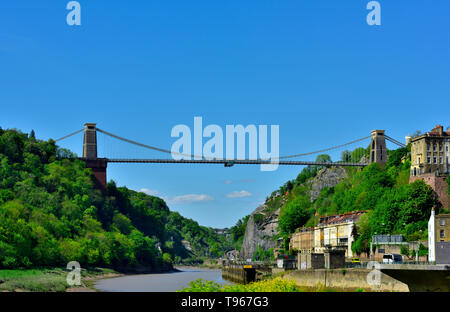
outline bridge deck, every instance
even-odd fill
[[[118,159],[111,158],[107,159],[107,163],[148,163],[189,164],[222,164],[226,166],[230,166],[239,164],[248,165],[274,164],[283,165],[308,165],[331,166],[342,166],[363,167],[369,165],[366,163],[360,163],[338,162],[329,162],[325,163],[321,162],[303,161],[283,161],[273,162],[261,160],[194,160],[196,159],[191,160],[157,159]]]

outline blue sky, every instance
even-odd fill
[[[418,129],[425,131],[440,123],[449,127],[450,71],[449,15],[450,2],[446,0],[425,1],[381,0],[382,26],[367,26],[366,0],[333,1],[239,1],[235,0],[195,1],[123,1],[79,0],[82,7],[82,26],[72,28],[66,24],[66,0],[37,1],[3,1],[0,7],[0,127],[17,128],[25,132],[35,129],[38,139],[58,138],[81,128],[85,122],[96,122],[98,127],[134,140],[168,149],[175,140],[170,135],[172,127],[178,124],[193,126],[194,116],[202,116],[204,125],[217,124],[224,128],[228,124],[280,124],[280,155],[301,153],[347,142],[368,135],[372,129],[385,129],[389,135],[402,141],[405,135]],[[231,226],[240,218],[248,214],[274,190],[300,172],[301,167],[282,167],[273,172],[262,172],[255,166],[226,168],[222,166],[140,165],[109,164],[108,178],[135,190],[145,189],[168,200],[170,208],[205,225],[216,227]],[[125,145],[99,135],[99,155],[110,157],[166,157],[160,154]],[[82,136],[78,135],[63,142],[62,146],[81,154]]]

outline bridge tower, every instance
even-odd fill
[[[97,145],[96,124],[94,123],[85,123],[84,132],[83,151],[83,155],[82,157],[86,159],[97,159]]]
[[[107,179],[106,173],[107,163],[107,158],[97,158],[97,137],[96,133],[97,131],[95,123],[86,123],[84,129],[83,152],[82,158],[86,163],[86,167],[92,169],[95,179],[95,183],[97,188],[103,191],[107,190],[106,189]]]
[[[370,149],[370,163],[374,163],[386,164],[387,160],[387,155],[385,137],[385,133],[384,135],[385,130],[374,130],[371,132],[372,134]]]

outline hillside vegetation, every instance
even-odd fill
[[[18,268],[64,266],[71,261],[79,261],[83,267],[96,266],[119,268],[130,268],[143,266],[155,270],[164,270],[170,268],[172,262],[207,256],[219,257],[229,246],[228,240],[223,236],[218,235],[213,229],[199,226],[197,222],[183,217],[175,212],[171,212],[162,199],[117,186],[114,182],[108,183],[105,195],[95,189],[91,170],[70,151],[57,147],[54,141],[45,141],[37,140],[33,131],[28,135],[16,130],[4,130],[0,129],[0,269],[11,268]]]
[[[296,179],[288,182],[266,199],[266,204],[273,210],[281,208],[279,219],[280,234],[285,240],[286,249],[290,235],[299,227],[311,227],[316,225],[320,216],[331,215],[354,211],[367,211],[356,227],[356,240],[351,248],[358,253],[368,252],[372,235],[377,234],[403,234],[407,240],[424,240],[427,236],[427,224],[431,209],[437,202],[431,187],[420,181],[409,184],[410,160],[409,151],[409,147],[388,151],[389,162],[385,165],[372,164],[362,169],[350,168],[345,168],[347,175],[344,180],[333,187],[326,187],[322,189],[317,199],[312,202],[310,196],[311,182],[320,170],[328,170],[323,166],[309,166],[303,169]],[[342,160],[360,161],[361,157],[368,157],[361,154],[361,148],[352,152],[347,151],[342,154]],[[328,155],[320,155],[320,159],[330,159]],[[361,155],[355,160],[355,155]]]

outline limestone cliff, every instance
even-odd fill
[[[272,248],[276,247],[276,240],[272,237],[278,233],[278,217],[280,209],[272,212],[267,212],[267,205],[263,204],[257,208],[250,216],[249,220],[248,220],[244,238],[241,250],[241,258],[245,259],[254,257],[252,256],[258,246],[266,250]]]
[[[285,194],[279,194],[278,192],[276,196],[282,197],[279,202],[279,206],[275,209],[272,207],[268,207],[267,202],[259,207],[251,214],[247,224],[246,230],[240,254],[242,259],[252,258],[254,253],[258,246],[266,250],[272,248],[277,247],[277,241],[273,236],[279,233],[278,230],[278,218],[281,206],[285,203]],[[347,177],[347,173],[343,167],[332,167],[330,168],[324,168],[317,172],[317,175],[313,178],[306,182],[305,182],[310,190],[310,200],[314,201],[318,198],[320,191],[326,187],[332,187],[341,182]]]
[[[311,185],[310,198],[311,202],[315,201],[319,197],[320,191],[326,187],[332,187],[341,182],[347,177],[347,173],[343,167],[332,167],[330,168],[325,168],[319,171],[315,177],[307,182]]]

